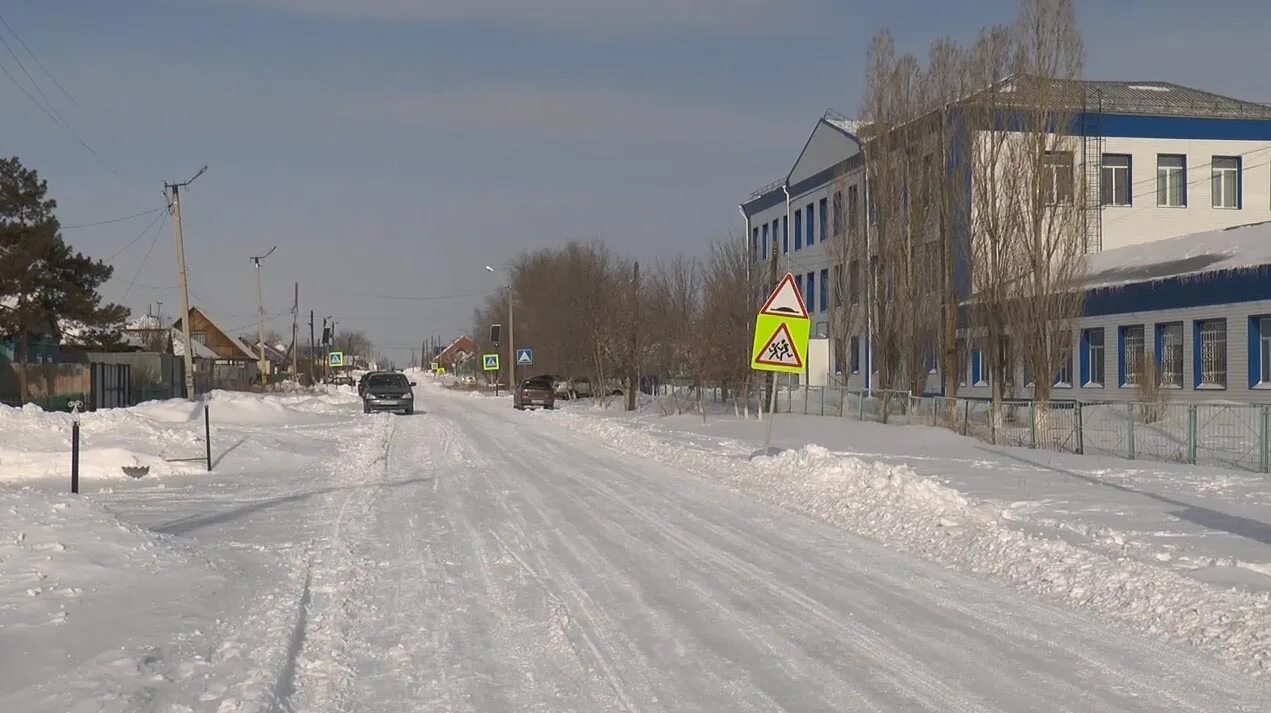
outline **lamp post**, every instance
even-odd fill
[[[508,387],[509,391],[515,388],[516,370],[514,336],[514,311],[513,288],[511,277],[509,274],[506,286],[508,297],[508,368],[509,378]],[[484,270],[493,273],[497,272],[494,267],[487,265]]]

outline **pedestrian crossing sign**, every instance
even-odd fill
[[[486,371],[497,371],[500,369],[499,362],[499,355],[497,354],[487,354],[483,355],[483,369]]]
[[[805,371],[811,325],[803,298],[792,275],[787,274],[779,283],[757,316],[752,351],[751,368],[755,370],[799,374]]]
[[[334,368],[341,368],[345,365],[344,352],[333,352],[335,351],[329,353],[328,360],[328,366]]]

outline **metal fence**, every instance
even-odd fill
[[[1072,453],[1217,466],[1259,472],[1271,471],[1268,449],[1271,438],[1271,406],[1223,403],[1169,403],[1054,401],[1044,404],[1026,400],[1006,400],[995,409],[990,400],[911,395],[902,391],[854,390],[837,386],[805,387],[779,388],[776,401],[778,412],[837,417],[899,425],[923,425],[945,428],[989,443]]]

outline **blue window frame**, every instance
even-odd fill
[[[794,213],[794,249],[797,251],[802,249],[803,245],[802,218],[802,214],[801,210],[796,210]]]
[[[1155,327],[1155,350],[1157,370],[1161,387],[1180,389],[1183,384],[1183,322],[1172,322],[1170,323],[1158,323]]]
[[[1249,341],[1248,380],[1250,388],[1271,389],[1271,315],[1255,315],[1249,317],[1248,339]]]
[[[806,301],[806,293],[804,285],[804,279],[802,274],[800,274],[795,276],[795,281],[797,289],[800,294],[805,296],[805,303]]]
[[[1215,319],[1197,320],[1193,321],[1193,356],[1194,386],[1198,389],[1225,389],[1227,385],[1227,328],[1226,319]]]
[[[1118,327],[1118,385],[1123,388],[1130,388],[1138,386],[1143,375],[1143,366],[1145,359],[1145,337],[1143,325],[1127,325]]]
[[[860,348],[859,337],[854,336],[850,338],[850,359],[851,373],[856,374],[860,373]]]
[[[1080,368],[1081,382],[1084,387],[1093,388],[1102,388],[1104,384],[1105,372],[1105,339],[1104,328],[1090,328],[1081,331]]]
[[[786,249],[779,248],[780,242],[780,220],[775,218],[772,224],[772,232],[773,250],[775,254],[782,255],[789,251]],[[784,247],[788,249],[788,245]]]
[[[769,227],[766,223],[762,225],[762,240],[761,244],[762,248],[762,256],[765,261],[768,259],[769,245]]]
[[[968,381],[971,386],[984,385],[985,381],[983,371],[983,362],[981,350],[977,347],[972,347],[970,352]]]
[[[759,228],[752,228],[751,254],[758,260],[760,254],[759,249]]]
[[[809,272],[806,276],[805,285],[806,287],[805,302],[809,312],[816,312],[816,305],[815,272]]]
[[[819,303],[821,312],[828,312],[828,296],[830,291],[829,274],[829,268],[821,269],[820,276],[821,290]]]
[[[815,217],[815,203],[808,203],[804,211],[806,223],[806,229],[807,245],[812,247],[816,242]],[[824,240],[824,235],[821,239]]]
[[[824,242],[827,237],[827,212],[828,198],[822,198],[819,202],[819,210],[818,214],[819,218],[819,232],[821,236],[821,240]]]
[[[781,225],[782,245],[783,254],[787,254],[790,252],[789,237],[789,226],[787,217],[783,216],[780,220]]]

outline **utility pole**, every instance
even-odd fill
[[[293,318],[291,348],[291,371],[293,376],[297,381],[299,380],[298,363],[298,346],[297,342],[298,338],[298,294],[299,284],[297,280],[294,287],[293,306],[291,311]]]
[[[310,384],[308,385],[313,386],[315,382],[315,366],[314,362],[316,350],[314,311],[310,310],[309,324],[310,336],[310,347],[308,369]]]
[[[257,287],[258,309],[258,343],[259,347],[258,368],[259,375],[262,384],[267,383],[267,363],[266,348],[264,336],[264,329],[265,311],[263,305],[263,297],[261,267],[261,262],[276,250],[276,245],[262,256],[254,256],[250,258],[255,266]]]
[[[194,399],[196,395],[192,353],[192,329],[190,312],[187,267],[185,258],[180,200],[180,189],[189,186],[207,170],[206,164],[193,177],[182,183],[165,183],[165,191],[170,191],[169,211],[175,218],[174,225],[183,315],[182,320],[184,343],[184,361],[186,399]]]
[[[509,391],[517,387],[516,381],[517,371],[514,335],[514,314],[513,287],[510,274],[507,287],[508,295],[508,316],[509,314],[508,342],[510,377],[508,387]]]

